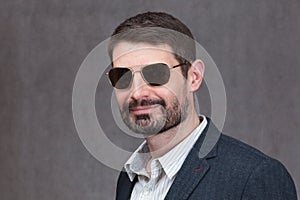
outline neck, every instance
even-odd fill
[[[192,114],[177,126],[170,129],[166,131],[156,135],[150,136],[146,138],[147,144],[151,153],[152,158],[155,158],[163,156],[165,154],[191,134],[194,129],[199,125],[199,118],[196,112],[193,112]]]

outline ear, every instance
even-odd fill
[[[187,80],[188,80],[190,87],[190,91],[193,92],[199,89],[200,86],[202,82],[204,74],[205,67],[203,61],[199,59],[198,59],[191,63],[191,66],[188,72]]]

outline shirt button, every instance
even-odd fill
[[[148,189],[144,189],[143,195],[144,194],[145,196],[149,195],[149,190]]]

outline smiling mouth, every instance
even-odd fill
[[[142,115],[147,114],[160,106],[159,104],[154,104],[156,105],[139,106],[135,107],[129,109],[129,112],[135,115]]]

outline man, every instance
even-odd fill
[[[122,117],[126,125],[133,131],[144,135],[145,141],[133,154],[125,164],[124,169],[120,174],[118,181],[116,199],[121,200],[151,199],[155,200],[166,199],[200,199],[204,200],[237,199],[285,199],[292,200],[297,198],[294,184],[289,174],[281,163],[267,156],[255,149],[237,140],[221,134],[208,117],[197,114],[194,101],[194,93],[202,83],[204,71],[204,63],[199,59],[195,59],[195,46],[192,33],[183,23],[169,14],[156,12],[147,12],[127,19],[116,28],[111,39],[109,47],[109,53],[112,60],[112,67],[108,73],[109,80],[114,88]]]

